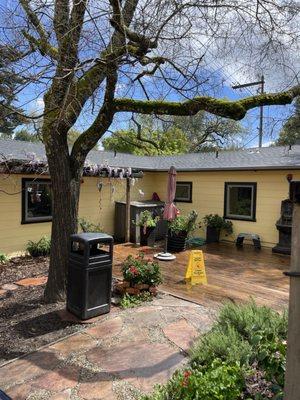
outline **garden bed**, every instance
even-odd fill
[[[22,257],[16,257],[11,259],[2,265],[0,262],[0,288],[3,284],[15,282],[22,279],[31,277],[35,277],[43,275],[47,275],[48,271],[49,263],[49,257],[41,257],[33,258],[29,256],[24,256]]]
[[[80,324],[63,321],[59,318],[57,311],[65,308],[65,303],[51,304],[45,304],[43,301],[43,293],[45,284],[37,286],[29,286],[25,287],[19,286],[14,290],[8,290],[0,296],[0,365],[10,360],[35,350],[44,345],[57,340],[81,328]],[[22,279],[43,276],[47,275],[49,259],[46,257],[33,258],[29,257],[17,257],[0,266],[0,286],[16,282]]]

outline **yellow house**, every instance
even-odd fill
[[[91,151],[86,162],[91,165],[108,165],[114,168],[132,168],[143,172],[143,178],[131,180],[131,200],[150,200],[155,191],[161,200],[165,200],[167,181],[167,171],[173,164],[177,171],[177,181],[176,204],[183,214],[195,209],[201,218],[208,214],[218,214],[233,222],[234,233],[230,236],[221,239],[234,241],[239,233],[245,232],[259,235],[263,246],[272,247],[278,242],[278,232],[275,225],[280,216],[281,202],[289,196],[289,179],[300,180],[300,146],[296,145],[291,148],[285,147],[275,147],[179,155],[175,156],[141,156],[101,151]],[[51,228],[51,181],[46,169],[37,174],[31,173],[30,165],[39,162],[45,165],[45,152],[42,144],[0,139],[0,251],[7,254],[23,252],[29,240],[39,240],[42,235],[49,235]],[[85,176],[82,181],[79,212],[80,216],[100,225],[104,231],[113,234],[114,226],[115,202],[126,200],[126,179]],[[202,228],[196,235],[206,237]],[[39,207],[32,208],[32,203],[40,203]],[[14,168],[9,168],[14,163]]]

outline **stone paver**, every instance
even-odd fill
[[[12,387],[6,391],[6,394],[10,396],[13,400],[23,400],[32,392],[31,387],[29,384],[20,384]]]
[[[100,319],[91,326],[86,326],[86,329],[25,357],[0,368],[0,386],[15,400],[100,400],[126,400],[135,398],[136,389],[146,393],[151,392],[155,384],[163,384],[171,377],[175,370],[184,366],[188,359],[182,350],[187,351],[199,331],[204,332],[213,320],[208,310],[200,306],[195,306],[185,301],[165,295],[156,299],[151,303],[140,308],[114,311]],[[131,393],[128,398],[128,389]]]
[[[110,349],[99,347],[88,352],[87,357],[89,361],[98,365],[105,371],[132,383],[136,387],[144,391],[149,391],[157,383],[166,381],[184,360],[184,356],[177,350],[166,344],[160,343],[139,343],[131,342],[119,344]]]
[[[45,276],[41,276],[43,277],[27,278],[23,279],[16,282],[15,283],[16,285],[21,286],[37,286],[45,284],[47,281],[47,277]]]
[[[188,351],[196,337],[199,335],[196,329],[191,325],[184,319],[180,319],[182,320],[177,321],[166,326],[163,331],[167,338],[177,345],[179,347],[185,351]]]
[[[46,349],[44,349],[39,352],[37,352],[27,356],[26,358],[20,359],[6,365],[0,368],[0,387],[3,388],[14,385],[33,378],[34,377],[41,375],[47,371],[55,368],[60,362],[55,353]]]
[[[12,291],[18,289],[18,285],[12,283],[8,283],[1,286],[2,291],[3,290],[8,291]]]
[[[97,345],[97,341],[84,333],[78,333],[76,334],[71,336],[65,339],[50,346],[49,348],[58,351],[62,356],[67,357],[72,353],[77,352],[82,352],[92,348]]]
[[[64,391],[63,392],[52,395],[49,400],[70,400],[71,398],[71,391],[72,390],[68,389]]]
[[[107,400],[116,400],[117,398],[113,391],[113,385],[112,381],[107,380],[103,380],[103,374],[98,374],[93,377],[93,380],[86,382],[80,384],[77,394],[81,399],[88,400],[100,399]]]
[[[110,319],[103,322],[93,327],[86,330],[86,333],[98,339],[105,339],[108,337],[112,338],[120,333],[123,325],[123,322],[121,317],[115,317],[117,318]]]
[[[77,384],[79,376],[79,372],[80,372],[79,368],[72,366],[67,366],[69,367],[64,367],[58,370],[52,371],[45,374],[34,379],[31,383],[33,386],[42,389],[58,392],[64,391],[65,390],[74,388]]]

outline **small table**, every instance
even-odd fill
[[[247,233],[241,233],[237,235],[236,246],[241,247],[243,246],[243,242],[245,238],[250,240],[252,239],[255,249],[261,249],[261,244],[259,235],[255,234]]]

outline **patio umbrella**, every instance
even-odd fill
[[[168,172],[167,195],[165,206],[163,214],[163,219],[168,220],[166,221],[171,221],[176,218],[179,212],[177,208],[174,203],[175,196],[176,190],[176,177],[177,173],[175,167],[171,166]],[[167,252],[168,229],[167,228],[165,239],[165,247],[164,252],[159,253],[154,256],[161,260],[172,260],[176,258],[173,254]]]

